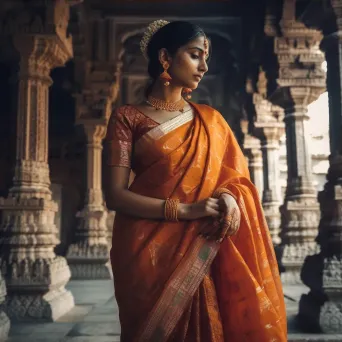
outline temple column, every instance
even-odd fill
[[[118,97],[122,63],[109,60],[102,60],[103,55],[99,46],[92,47],[100,60],[85,59],[83,55],[77,55],[77,62],[75,66],[75,78],[82,86],[80,92],[75,94],[76,102],[76,123],[84,128],[87,152],[87,173],[85,201],[83,209],[77,213],[78,223],[75,230],[74,241],[69,247],[67,254],[67,259],[71,269],[72,279],[108,279],[112,278],[109,256],[110,245],[108,239],[108,226],[113,216],[106,207],[102,189],[102,141],[106,135],[107,125],[112,112],[113,105]],[[94,41],[89,38],[88,43],[89,52]],[[78,51],[83,50],[78,47]]]
[[[265,215],[273,242],[275,246],[280,244],[280,239],[279,235],[280,231],[280,214],[279,209],[280,205],[279,160],[279,153],[280,145],[279,141],[284,129],[282,123],[276,122],[272,122],[272,118],[267,122],[255,121],[255,133],[261,142],[261,147],[263,164],[264,188],[262,195],[262,201]]]
[[[20,52],[20,67],[18,75],[18,100],[17,123],[16,161],[13,185],[7,198],[0,198],[0,208],[2,212],[2,221],[0,227],[2,257],[1,262],[1,268],[6,280],[8,294],[5,302],[6,312],[11,318],[20,319],[32,319],[54,320],[69,311],[74,305],[73,295],[64,288],[70,277],[70,271],[65,258],[55,255],[54,248],[60,242],[57,238],[57,231],[54,221],[57,204],[51,200],[50,181],[48,159],[48,89],[52,82],[49,75],[52,68],[64,65],[66,61],[72,57],[72,40],[63,35],[62,27],[67,27],[59,24],[59,34],[25,34],[13,36],[14,47]],[[69,5],[61,1],[52,8],[47,9],[47,20],[55,10],[60,14],[62,5],[65,16],[57,20],[68,20]]]
[[[317,199],[317,193],[313,183],[311,159],[305,128],[305,121],[309,119],[307,112],[307,106],[318,98],[325,89],[325,74],[321,67],[325,57],[318,47],[322,37],[319,31],[306,28],[303,24],[295,20],[295,0],[286,0],[284,4],[283,15],[280,25],[283,36],[275,38],[275,52],[278,58],[279,68],[278,88],[270,98],[272,102],[285,109],[285,123],[288,173],[286,193],[284,203],[281,207],[281,246],[280,251],[282,268],[286,271],[282,274],[283,283],[300,283],[300,270],[307,255],[315,254],[319,248],[315,241],[320,214]]]
[[[321,219],[319,227],[318,242],[321,248],[320,253],[306,258],[302,271],[302,280],[310,289],[310,293],[301,297],[298,317],[302,328],[308,331],[336,334],[342,334],[342,132],[342,54],[342,0],[332,0],[331,3],[336,15],[338,31],[324,37],[321,46],[325,53],[327,64],[327,86],[329,94],[330,147],[331,153],[329,159],[330,165],[324,190],[319,193],[319,198],[321,213]]]
[[[10,322],[8,317],[5,312],[1,309],[1,306],[5,300],[6,294],[6,285],[1,273],[0,271],[0,341],[6,341],[8,336],[8,334],[10,327]]]
[[[261,147],[263,159],[264,191],[263,190],[262,202],[265,215],[274,246],[279,245],[280,241],[279,232],[280,234],[280,214],[279,210],[280,204],[280,194],[279,171],[279,153],[280,145],[279,140],[282,134],[282,127],[269,125],[271,126],[262,125],[258,127],[259,132],[257,133],[261,141]]]
[[[263,191],[263,166],[262,153],[259,139],[255,137],[248,133],[248,120],[241,120],[241,128],[244,135],[243,149],[245,157],[246,157],[248,164],[251,180],[256,187],[258,191],[261,199]]]
[[[111,278],[111,272],[108,266],[109,252],[109,248],[107,238],[108,233],[107,220],[107,210],[104,204],[101,175],[102,173],[102,141],[106,133],[106,120],[89,120],[83,122],[83,126],[87,142],[87,185],[86,196],[84,208],[77,214],[79,221],[75,234],[75,243],[70,246],[67,254],[67,258],[71,269],[73,279],[107,279]]]
[[[283,109],[274,105],[266,99],[267,89],[267,79],[264,71],[260,69],[257,85],[258,93],[253,93],[253,102],[256,116],[253,131],[254,135],[260,139],[263,164],[263,179],[264,187],[262,195],[262,200],[265,216],[270,232],[274,246],[280,245],[280,213],[279,209],[280,205],[281,191],[279,179],[280,178],[279,163],[280,138],[284,132],[284,123],[282,122],[284,114]]]

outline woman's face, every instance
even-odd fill
[[[208,54],[208,41],[205,37],[201,36],[193,40],[186,45],[180,48],[172,59],[168,71],[172,79],[171,83],[176,86],[179,86],[185,88],[196,89],[204,74],[208,71],[208,67],[206,61]]]

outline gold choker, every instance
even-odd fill
[[[163,100],[157,99],[151,96],[148,96],[148,98],[146,102],[152,106],[157,110],[163,110],[171,112],[179,111],[183,113],[186,102],[183,98],[176,102],[168,102]]]

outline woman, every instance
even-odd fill
[[[202,30],[191,23],[178,21],[170,23],[160,20],[149,25],[141,42],[141,50],[148,60],[148,71],[153,81],[145,102],[136,106],[128,105],[119,108],[112,116],[108,127],[107,140],[108,155],[107,166],[106,197],[108,208],[116,211],[111,258],[122,333],[121,342],[143,341],[208,342],[214,341],[253,342],[286,341],[286,317],[282,291],[275,255],[256,189],[251,182],[244,157],[227,123],[217,111],[205,105],[199,105],[183,100],[182,92],[187,98],[208,70],[207,59],[210,53],[210,43]],[[136,176],[133,183],[128,187],[131,168]]]

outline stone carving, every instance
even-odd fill
[[[306,258],[301,275],[303,282],[311,289],[308,294],[301,297],[298,317],[301,327],[311,332],[316,331],[333,334],[342,334],[342,246],[341,242],[342,232],[342,182],[342,138],[341,133],[342,121],[341,112],[342,108],[341,93],[342,84],[341,63],[342,59],[341,50],[342,42],[341,38],[342,20],[342,2],[338,0],[331,0],[331,4],[336,16],[338,31],[325,37],[321,45],[326,57],[328,69],[327,83],[330,103],[329,108],[329,133],[331,154],[328,161],[330,165],[324,190],[320,192],[318,197],[321,211],[321,217],[317,239],[321,249],[320,253]]]
[[[117,97],[119,88],[117,82],[109,82],[107,81],[97,85],[98,89],[94,90],[85,90],[81,93],[75,95],[77,104],[76,109],[77,120],[80,124],[82,120],[93,119],[99,119],[104,118],[108,121],[112,111],[112,106],[114,101]],[[103,86],[106,90],[102,89]]]
[[[106,132],[106,121],[102,119],[98,120],[91,120],[83,121],[83,125],[87,140],[87,192],[85,206],[81,212],[77,213],[79,221],[75,234],[75,243],[70,246],[67,254],[67,258],[71,269],[73,279],[88,279],[111,278],[111,273],[107,264],[109,257],[109,253],[107,237],[108,230],[107,225],[107,210],[104,203],[102,189],[101,172],[102,140],[105,136]]]
[[[260,70],[257,86],[259,93],[253,93],[253,101],[256,114],[253,131],[254,135],[260,139],[263,163],[263,167],[264,187],[262,195],[262,200],[265,216],[270,232],[274,246],[279,245],[280,241],[279,232],[280,234],[280,214],[279,210],[280,202],[279,171],[278,165],[279,159],[279,153],[280,145],[279,140],[284,131],[284,125],[282,121],[283,115],[283,110],[274,105],[266,99],[267,87],[267,80],[264,71]]]
[[[76,101],[76,123],[84,128],[87,144],[87,188],[84,208],[77,213],[78,223],[75,233],[74,243],[70,245],[67,254],[67,259],[70,266],[73,279],[88,279],[111,278],[111,271],[108,265],[109,253],[108,243],[107,212],[103,198],[101,174],[102,162],[102,141],[105,136],[107,124],[112,112],[113,104],[117,99],[121,82],[121,76],[122,62],[116,62],[112,56],[112,52],[108,55],[104,54],[102,39],[91,45],[88,35],[84,34],[87,30],[77,33],[78,43],[78,51],[93,51],[97,58],[102,61],[91,60],[93,56],[76,55],[75,81],[80,85],[79,90],[75,95]],[[99,30],[105,30],[104,21],[98,20],[91,24],[96,25]],[[81,22],[81,26],[85,27],[85,22]]]
[[[70,271],[64,258],[55,256],[54,249],[59,242],[57,230],[54,221],[57,204],[51,200],[50,182],[48,162],[48,89],[52,82],[49,76],[51,69],[65,64],[72,56],[71,38],[66,35],[66,25],[63,20],[67,20],[68,14],[61,18],[56,13],[68,13],[69,6],[65,1],[46,3],[50,7],[42,8],[41,13],[45,13],[43,30],[37,35],[32,34],[33,27],[41,27],[37,19],[35,26],[22,14],[15,14],[18,21],[31,23],[26,33],[13,35],[13,44],[20,54],[20,70],[18,76],[17,148],[16,153],[16,162],[12,188],[10,188],[8,198],[0,198],[0,208],[3,212],[0,227],[0,242],[2,252],[0,266],[7,283],[7,295],[4,306],[7,313],[11,318],[20,320],[30,318],[45,320],[54,320],[69,311],[74,305],[73,296],[64,288],[70,277]],[[23,28],[19,26],[10,30],[11,34],[21,32]],[[54,27],[58,24],[59,28]]]
[[[106,134],[107,125],[112,112],[113,104],[117,101],[121,79],[122,61],[116,62],[111,49],[112,41],[108,41],[109,54],[105,53],[102,37],[95,42],[87,36],[86,21],[81,21],[82,31],[77,33],[79,51],[84,51],[86,55],[76,55],[75,80],[80,85],[78,91],[75,95],[76,101],[76,124],[82,126],[85,132],[87,148],[87,173],[86,196],[83,210],[77,213],[78,223],[75,233],[74,243],[70,245],[67,254],[67,259],[70,266],[73,279],[88,279],[111,278],[111,270],[108,264],[109,257],[107,220],[108,212],[105,206],[102,190],[102,141]],[[97,28],[96,32],[101,32],[105,35],[106,26],[104,21],[98,18],[90,24]],[[112,39],[112,33],[109,29],[107,39]],[[92,57],[86,54],[92,50]]]
[[[6,287],[4,279],[2,277],[1,272],[1,268],[0,270],[0,341],[6,341],[9,332],[10,326],[10,322],[8,317],[2,309],[2,305],[5,300],[6,294]]]
[[[320,325],[322,328],[323,332],[328,333],[334,333],[339,334],[342,330],[342,302],[337,303],[333,302],[325,302],[321,310],[320,319]]]
[[[279,86],[278,92],[288,92],[287,87],[296,87],[296,91],[293,91],[291,95],[295,97],[300,97],[302,101],[292,101],[293,105],[300,103],[307,105],[316,99],[326,88],[325,83],[326,80],[325,73],[322,68],[322,64],[324,60],[324,55],[320,49],[320,44],[322,35],[320,31],[307,28],[304,24],[295,19],[295,1],[284,1],[282,18],[280,25],[282,36],[274,38],[274,51],[278,58],[279,68],[279,76],[277,82]],[[289,99],[284,93],[282,107],[287,109]]]
[[[309,119],[307,112],[307,106],[316,99],[325,89],[326,76],[321,66],[325,58],[319,47],[323,35],[319,31],[307,28],[304,24],[296,20],[295,13],[295,1],[284,1],[282,18],[280,23],[281,35],[274,38],[274,51],[277,56],[279,67],[279,75],[277,81],[278,87],[270,99],[275,104],[283,108],[285,113],[284,119],[285,123],[288,173],[288,179],[284,204],[281,208],[281,236],[282,242],[279,252],[282,269],[291,273],[282,275],[285,282],[292,280],[298,283],[300,269],[306,255],[302,252],[311,254],[316,252],[315,241],[319,219],[319,206],[316,198],[317,194],[313,184],[311,157],[307,140],[304,122]]]

